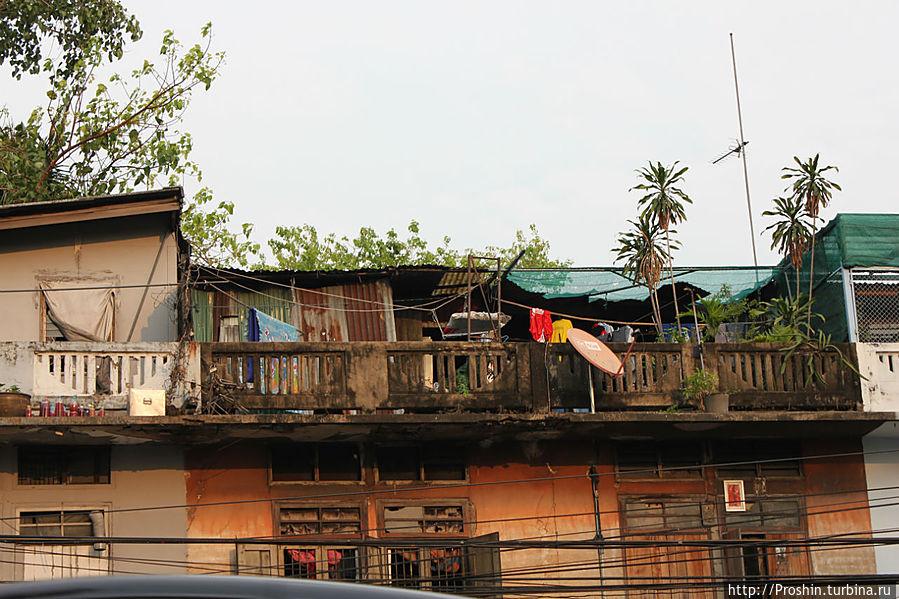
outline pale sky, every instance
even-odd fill
[[[183,127],[194,135],[194,154],[217,198],[235,202],[235,222],[255,222],[257,241],[268,239],[277,224],[312,224],[322,233],[354,234],[362,226],[404,229],[411,218],[420,221],[424,236],[436,242],[448,234],[457,248],[510,244],[515,231],[535,222],[557,257],[573,259],[578,266],[612,264],[614,238],[636,214],[635,170],[650,160],[689,166],[684,187],[694,201],[678,234],[685,247],[675,257],[681,265],[752,264],[741,161],[735,157],[714,166],[710,163],[735,143],[738,133],[728,32],[735,36],[751,190],[760,264],[776,262],[768,236],[758,237],[772,198],[784,192],[779,168],[820,151],[823,162],[841,167],[834,177],[845,189],[823,213],[827,219],[839,212],[896,212],[895,190],[881,183],[897,161],[899,87],[896,78],[898,4],[891,2],[684,2],[372,1],[125,1],[142,23],[145,39],[129,51],[134,60],[155,53],[163,29],[172,28],[183,42],[194,42],[204,22],[213,21],[216,48],[227,52],[227,63],[211,91],[196,95]],[[3,97],[15,114],[39,100],[42,89],[5,80]]]

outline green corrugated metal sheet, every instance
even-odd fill
[[[252,307],[279,320],[296,326],[291,303],[291,290],[273,287],[265,290],[264,294],[255,291],[237,290],[229,290],[226,294],[214,291],[192,290],[195,341],[208,342],[214,339],[213,325],[214,321],[213,314],[217,308],[222,314],[239,316],[240,341],[247,341],[248,308]]]

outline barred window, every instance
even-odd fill
[[[703,528],[702,515],[702,503],[700,499],[692,500],[672,501],[652,498],[628,499],[624,501],[623,508],[627,533],[638,534],[665,531],[681,531]]]
[[[797,477],[802,474],[801,465],[802,450],[799,441],[769,440],[743,440],[714,443],[712,447],[712,458],[717,465],[718,478],[790,477]]]
[[[337,443],[298,443],[271,446],[271,482],[328,482],[361,481],[361,464],[359,447],[355,444]]]
[[[110,448],[106,446],[20,446],[17,451],[18,469],[18,485],[110,484]]]
[[[800,504],[797,499],[788,499],[770,498],[753,500],[746,498],[746,512],[725,512],[725,524],[731,528],[766,529],[801,529]],[[723,496],[720,501],[724,501]]]
[[[703,458],[703,446],[696,442],[647,442],[626,442],[618,443],[615,448],[617,472],[620,479],[700,478]]]
[[[279,534],[284,535],[350,535],[359,536],[362,531],[361,509],[356,506],[280,506],[279,511]]]
[[[433,481],[466,480],[466,462],[464,448],[451,446],[381,446],[376,449],[378,479],[382,481]]]
[[[465,511],[462,505],[458,504],[432,505],[386,505],[383,510],[384,528],[386,534],[451,534],[458,535],[467,532],[464,515]]]

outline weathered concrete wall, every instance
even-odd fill
[[[115,341],[174,341],[176,337],[176,322],[175,285],[177,281],[177,245],[169,214],[151,215],[63,224],[35,228],[4,231],[0,247],[0,270],[3,274],[3,289],[27,290],[36,289],[40,279],[71,280],[73,286],[113,284],[122,285],[172,285],[164,286],[124,288],[116,290]],[[4,319],[0,332],[0,340],[15,341],[40,341],[40,297],[38,291],[0,294],[0,312],[16,317]]]
[[[865,411],[877,412],[899,412],[899,343],[885,343],[881,344],[869,343],[856,344],[859,366],[859,371],[867,380],[861,380],[862,397]]]
[[[102,405],[109,409],[126,409],[129,389],[161,389],[166,391],[168,403],[181,406],[187,396],[200,396],[200,369],[198,344],[165,342],[115,343],[91,342],[0,342],[0,385],[17,386],[21,392],[32,395],[32,403],[37,403],[42,397],[75,396],[83,403],[90,399],[97,405]],[[98,389],[97,381],[105,372],[109,381],[108,389]],[[104,356],[116,363],[114,372],[111,363],[103,361]],[[91,370],[94,376],[84,376]],[[60,368],[66,362],[68,366]]]
[[[179,447],[144,444],[132,446],[111,446],[111,484],[19,486],[18,481],[16,447],[0,447],[0,517],[6,534],[15,534],[18,529],[18,511],[100,508],[107,511],[107,535],[126,537],[184,537],[187,526],[187,510],[183,507],[185,483],[183,453]],[[174,544],[117,544],[110,547],[103,553],[112,573],[176,574],[185,572],[186,546]],[[0,581],[21,580],[22,567],[20,560],[12,559],[7,545],[0,549]],[[157,510],[117,511],[158,506],[183,506],[173,509]]]

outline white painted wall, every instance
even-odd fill
[[[877,429],[863,438],[863,446],[865,453],[865,463],[872,531],[885,531],[872,536],[896,537],[899,533],[899,508],[895,498],[899,493],[899,422],[893,420],[882,425]],[[876,569],[878,574],[899,574],[899,545],[875,546]]]
[[[859,364],[859,371],[866,379],[861,381],[863,402],[865,411],[880,412],[899,412],[899,343],[886,343],[882,344],[868,343],[860,343],[856,345]]]
[[[19,511],[96,508],[107,511],[106,527],[108,536],[129,537],[185,537],[187,532],[187,517],[183,451],[177,447],[147,443],[139,445],[111,446],[111,483],[102,484],[22,486],[18,484],[17,463],[17,448],[8,446],[0,448],[0,524],[5,534],[15,534],[18,526],[17,515]],[[93,555],[88,567],[109,567],[115,573],[178,574],[186,573],[187,548],[183,545],[161,545],[119,544]],[[22,580],[26,575],[22,555],[17,555],[7,543],[0,546],[0,581]],[[153,506],[182,506],[171,509],[139,511],[116,511]],[[36,557],[40,563],[47,560]]]

